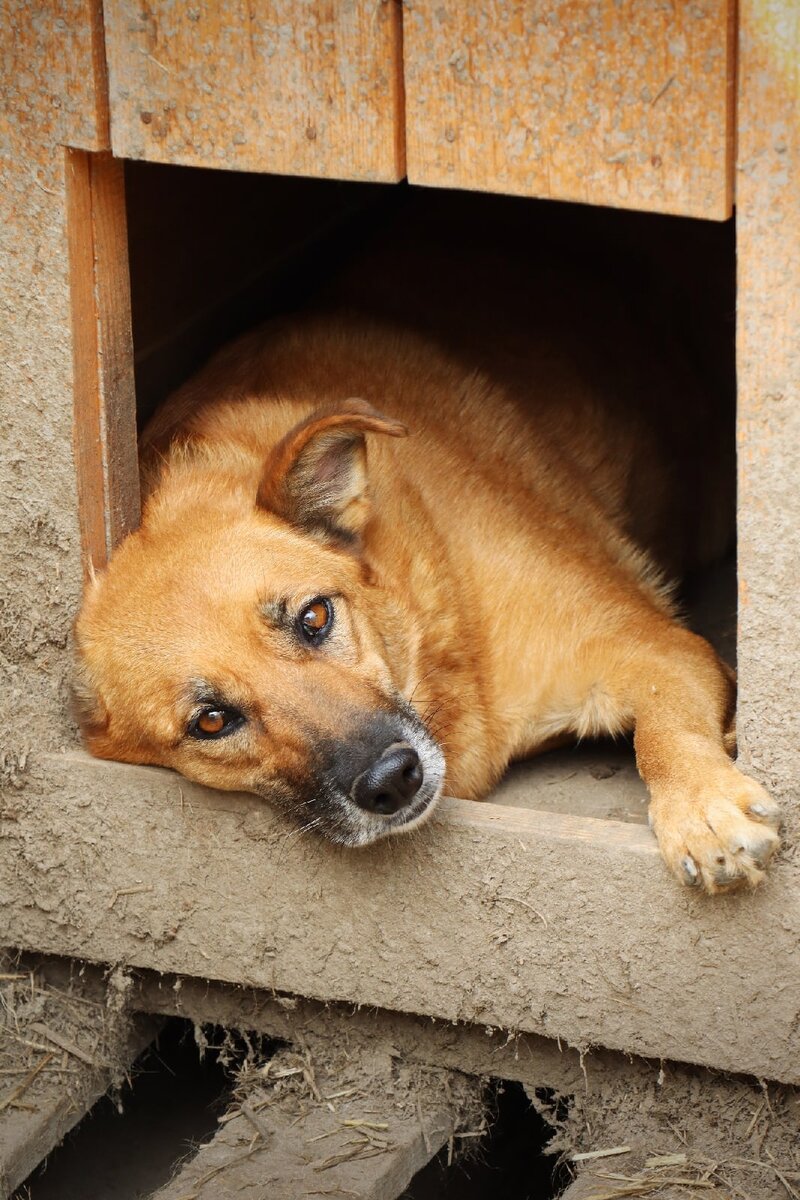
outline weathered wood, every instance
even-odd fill
[[[347,1047],[346,1075],[352,1063],[359,1074],[373,1077],[387,1054],[401,1071],[419,1063],[461,1073],[447,1080],[452,1096],[458,1094],[460,1074],[519,1081],[555,1136],[548,1149],[569,1159],[575,1154],[601,1155],[573,1160],[583,1185],[564,1194],[572,1198],[599,1196],[616,1186],[607,1173],[616,1171],[658,1190],[658,1197],[684,1197],[708,1180],[708,1169],[722,1168],[712,1179],[722,1185],[724,1194],[760,1198],[786,1196],[776,1171],[791,1179],[797,1170],[797,1097],[792,1089],[758,1080],[597,1049],[581,1052],[544,1038],[472,1025],[457,1024],[350,1005],[324,1003],[200,980],[138,971],[126,979],[125,996],[129,1010],[182,1016],[198,1025],[211,1024],[269,1036],[304,1050],[316,1069],[330,1067],[341,1080],[341,1060],[331,1062],[331,1048]],[[64,959],[22,959],[58,985],[65,972]],[[81,964],[81,979],[92,995],[105,996],[104,970]],[[627,1145],[627,1153],[606,1156],[609,1149]],[[684,1178],[691,1187],[667,1184],[668,1179]],[[250,1130],[248,1145],[260,1146]],[[350,1077],[343,1088],[352,1099]],[[673,1162],[652,1161],[673,1155]]]
[[[0,880],[8,940],[24,948],[230,981],[293,993],[534,1032],[581,1046],[599,1044],[643,1055],[678,1059],[790,1081],[800,1079],[796,1015],[800,973],[796,950],[800,929],[800,902],[791,865],[777,863],[766,886],[755,893],[711,900],[679,888],[667,874],[647,827],[496,805],[447,800],[429,826],[408,839],[396,839],[353,853],[300,837],[257,797],[209,793],[170,773],[66,755],[48,760],[48,772],[7,810]]]
[[[800,633],[800,530],[797,483],[800,473],[800,24],[797,6],[776,0],[743,0],[741,11],[737,202],[738,303],[737,324],[739,491],[739,659],[740,681],[738,712],[739,743],[744,762],[783,798],[790,813],[789,832],[795,843],[800,832],[800,676],[796,667]]]
[[[0,29],[0,76],[3,80],[3,102],[11,122],[32,141],[48,145],[61,144],[94,151],[107,148],[109,144],[107,85],[101,0],[48,0],[34,5],[23,0],[4,0]]]
[[[72,734],[65,698],[69,666],[68,633],[80,594],[81,561],[72,439],[73,414],[72,395],[73,381],[65,191],[66,156],[63,148],[43,143],[53,126],[39,126],[24,104],[0,118],[0,488],[0,698],[7,716],[2,738],[0,789],[22,785],[29,748],[57,748]],[[3,96],[11,105],[20,89],[41,96],[34,78],[40,64],[34,56],[17,66],[23,77],[4,76]],[[11,23],[0,22],[0,40],[5,54],[10,53]],[[64,72],[81,60],[61,61]]]
[[[184,6],[157,0],[144,9],[132,0],[113,0],[105,5],[107,47],[111,87],[112,141],[115,154],[161,162],[348,179],[397,181],[404,175],[400,15],[398,3],[375,3],[370,0],[297,6],[289,0],[255,0],[246,7],[229,0],[212,5]]]
[[[0,1084],[0,1198],[8,1197],[64,1138],[114,1082],[118,1082],[157,1033],[161,1022],[147,1017],[120,1016],[109,1011],[103,991],[98,997],[96,985],[88,996],[79,978],[68,972],[57,987],[40,986],[38,972],[19,976],[27,1005],[15,1012],[13,969],[0,985],[6,1021],[0,1024],[0,1063],[4,1064]],[[41,1050],[27,1048],[28,1057],[36,1062],[32,1070],[23,1069],[21,1053],[31,1042]],[[31,1020],[30,1011],[34,1007],[43,1014],[38,1022]]]
[[[106,154],[93,155],[71,150],[67,165],[67,192],[74,365],[74,443],[84,564],[101,570],[116,545],[139,523],[139,487],[136,445],[136,417],[126,231],[123,164]]]
[[[510,1037],[502,1030],[483,1025],[472,1025],[342,1003],[321,1001],[191,977],[140,970],[120,976],[126,980],[125,1011],[186,1018],[198,1025],[209,1024],[258,1033],[292,1044],[336,1041],[345,1028],[349,1039],[389,1046],[403,1060],[464,1072],[471,1075],[521,1081],[530,1088],[549,1087],[564,1095],[585,1085],[587,1062],[592,1075],[606,1068],[616,1070],[631,1062],[628,1058],[599,1048],[584,1053],[539,1035],[517,1033]],[[36,954],[19,956],[24,969],[34,969],[58,988],[76,967],[71,960]],[[105,1000],[107,989],[105,968],[82,961],[79,968],[88,996]]]
[[[262,1086],[255,1087],[236,1115],[235,1108],[216,1133],[151,1200],[211,1200],[215,1197],[245,1193],[252,1200],[295,1200],[306,1195],[356,1196],[366,1200],[396,1200],[416,1174],[459,1128],[467,1112],[477,1124],[482,1112],[480,1083],[444,1071],[400,1066],[394,1069],[389,1052],[351,1041],[344,1057],[320,1044],[307,1050],[303,1058],[291,1051],[281,1051],[269,1062]],[[298,1074],[298,1063],[313,1072],[313,1087]],[[293,1072],[291,1084],[281,1078],[281,1071]],[[339,1037],[347,1038],[346,1027],[339,1027]]]
[[[407,0],[404,6],[404,47],[407,118],[408,178],[413,183],[494,191],[721,219],[731,215],[735,6],[731,0],[626,3],[559,0],[543,5],[524,0],[497,0],[479,5]]]

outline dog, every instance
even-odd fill
[[[106,571],[90,578],[75,627],[77,710],[85,744],[98,757],[170,767],[208,787],[254,792],[281,808],[296,825],[346,846],[361,846],[421,824],[443,792],[473,800],[487,796],[510,762],[580,738],[633,733],[637,766],[650,794],[650,821],[667,865],[679,882],[713,894],[760,881],[778,842],[778,808],[761,786],[734,765],[734,677],[707,642],[682,626],[667,579],[716,554],[725,538],[714,526],[720,469],[714,460],[714,434],[696,384],[676,377],[675,362],[580,283],[570,290],[560,273],[539,276],[540,303],[514,330],[496,316],[491,298],[455,283],[473,322],[459,325],[452,304],[436,335],[428,314],[411,323],[351,307],[274,320],[225,349],[173,397],[144,434],[141,450],[144,503],[141,527],[119,546]]]

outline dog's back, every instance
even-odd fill
[[[574,487],[577,512],[590,501],[674,578],[721,555],[730,544],[734,527],[732,442],[720,417],[727,399],[704,384],[658,310],[636,311],[594,264],[555,263],[553,253],[517,258],[497,248],[467,255],[453,229],[442,247],[438,225],[427,241],[423,228],[403,226],[406,238],[382,237],[325,293],[315,311],[272,322],[228,347],[160,411],[145,432],[142,445],[146,491],[154,485],[154,447],[162,457],[173,437],[201,436],[260,449],[304,410],[360,394],[378,408],[405,420],[418,435],[417,453],[457,444],[484,481],[497,489],[540,489],[543,472],[549,488]],[[547,459],[558,459],[558,468],[546,468]]]

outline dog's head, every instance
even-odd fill
[[[189,778],[214,787],[255,792],[278,803],[303,827],[314,828],[335,842],[358,846],[419,822],[439,796],[445,775],[443,753],[410,704],[417,669],[413,623],[401,599],[391,594],[364,561],[360,545],[369,516],[365,452],[365,432],[402,436],[406,429],[358,400],[337,410],[317,412],[291,430],[272,450],[256,491],[249,473],[230,470],[222,487],[201,453],[189,454],[168,503],[157,493],[146,508],[143,526],[120,546],[105,573],[89,584],[76,625],[77,666],[75,688],[78,716],[88,748],[99,757],[172,767]]]

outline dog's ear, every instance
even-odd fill
[[[406,436],[408,430],[404,425],[381,414],[363,400],[351,399],[335,409],[320,409],[289,431],[273,448],[266,463],[257,495],[257,504],[296,526],[321,538],[347,544],[355,542],[366,524],[369,512],[366,463],[365,432],[378,433],[396,437]]]
[[[109,723],[109,716],[107,708],[93,684],[85,664],[77,656],[73,666],[71,694],[73,715],[85,739],[90,743],[92,738],[105,733]]]
[[[90,558],[81,609],[74,622],[72,631],[73,651],[71,686],[71,703],[72,715],[85,739],[89,741],[94,736],[104,733],[109,725],[109,712],[96,686],[83,653],[82,632],[88,611],[99,596],[103,576],[95,571],[94,565]]]

